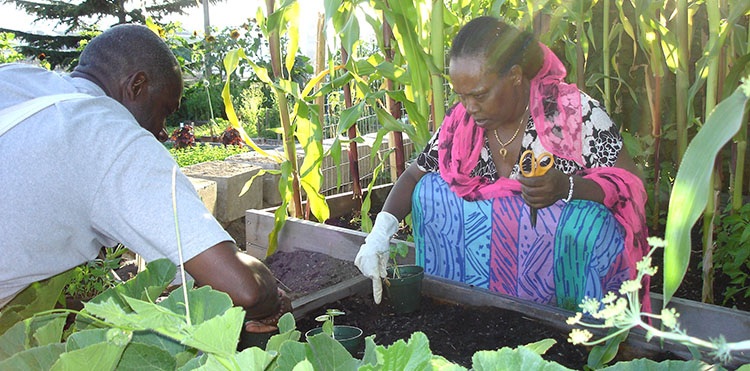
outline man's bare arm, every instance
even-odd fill
[[[276,280],[268,268],[259,260],[238,250],[235,244],[229,241],[225,241],[206,250],[185,263],[185,267],[188,273],[194,277],[198,285],[208,285],[217,290],[227,293],[235,305],[244,307],[247,318],[261,319],[278,314],[280,307],[280,301],[278,295]]]

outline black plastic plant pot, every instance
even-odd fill
[[[248,348],[253,347],[257,347],[265,350],[266,345],[269,339],[274,335],[279,334],[278,330],[273,331],[264,333],[251,333],[244,330],[244,327],[241,332],[238,347],[238,351]]]
[[[388,268],[387,273],[387,280],[384,284],[388,296],[394,311],[397,314],[405,314],[419,310],[421,302],[421,290],[424,273],[424,267],[413,265],[398,266],[401,278],[393,278],[393,272],[392,268]]]
[[[363,336],[363,331],[358,327],[342,325],[334,325],[334,338],[346,348],[355,358],[362,347],[363,341],[362,334]],[[318,327],[310,330],[306,332],[305,336],[306,340],[315,335],[322,333],[322,328]]]

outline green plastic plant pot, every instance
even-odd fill
[[[356,357],[357,354],[361,348],[363,341],[362,337],[363,331],[358,327],[342,325],[334,325],[334,338],[346,348],[349,353]],[[317,327],[306,332],[305,336],[306,340],[315,335],[322,333],[322,327]]]
[[[243,328],[240,335],[240,339],[238,345],[238,351],[244,350],[244,349],[252,347],[257,347],[265,350],[266,345],[269,339],[274,335],[279,334],[278,330],[273,331],[264,333],[250,333],[244,330]]]
[[[398,266],[402,278],[391,278],[393,275],[392,267],[387,270],[387,280],[384,284],[388,296],[395,313],[400,314],[405,314],[419,310],[421,302],[421,290],[424,273],[424,267],[413,265]]]

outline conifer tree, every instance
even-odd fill
[[[53,67],[73,68],[80,52],[81,41],[90,39],[96,34],[99,27],[104,29],[118,24],[133,23],[145,24],[146,18],[150,16],[154,21],[159,21],[169,14],[184,14],[186,8],[197,6],[201,2],[194,0],[148,0],[144,1],[130,0],[88,0],[78,1],[40,0],[36,1],[22,0],[0,0],[7,4],[11,4],[35,17],[35,21],[55,23],[55,27],[65,27],[63,36],[53,36],[0,28],[0,32],[10,32],[25,43],[17,49],[27,57],[34,57],[46,60]]]

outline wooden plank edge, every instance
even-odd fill
[[[367,293],[371,288],[371,282],[369,278],[360,275],[334,285],[322,290],[297,299],[292,302],[293,314],[296,319],[300,318],[315,310],[320,309],[329,304],[339,300],[356,294]]]

